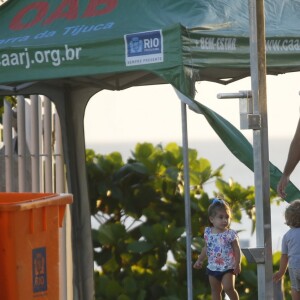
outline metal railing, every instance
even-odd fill
[[[31,95],[28,99],[23,96],[17,96],[17,106],[13,108],[10,102],[4,100],[4,109],[2,129],[2,136],[0,136],[0,164],[1,168],[0,181],[0,192],[56,192],[61,193],[66,192],[66,178],[64,169],[62,145],[60,125],[58,116],[52,103],[47,97],[35,95]]]

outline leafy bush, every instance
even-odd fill
[[[159,145],[155,146],[149,143],[137,144],[131,158],[124,164],[120,153],[115,152],[108,155],[95,154],[93,150],[87,150],[87,164],[90,200],[93,217],[99,221],[99,228],[93,230],[94,258],[99,269],[95,271],[96,293],[96,298],[108,300],[112,299],[125,300],[129,299],[144,300],[179,300],[186,299],[187,290],[184,187],[182,148],[173,142],[163,147]],[[195,261],[204,243],[202,238],[205,226],[207,226],[207,209],[210,203],[210,198],[205,189],[207,183],[215,182],[216,189],[215,194],[223,194],[226,200],[231,206],[233,213],[233,221],[240,222],[243,209],[252,221],[254,231],[255,225],[254,202],[255,204],[254,187],[243,188],[240,184],[233,181],[229,183],[222,179],[222,165],[214,171],[206,158],[199,158],[196,150],[189,149],[190,184],[191,214],[193,261]],[[243,259],[242,272],[237,281],[237,287],[241,299],[255,299],[257,290],[256,265],[250,265]],[[196,299],[210,299],[210,289],[208,279],[203,271],[193,270],[193,292]]]

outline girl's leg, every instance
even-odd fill
[[[300,300],[300,291],[297,291],[294,289],[293,288],[291,292],[292,296],[292,300]]]
[[[223,275],[222,282],[225,293],[229,296],[230,300],[239,300],[239,296],[235,288],[235,275],[231,273],[227,273]]]
[[[212,300],[220,300],[222,299],[221,294],[222,290],[222,286],[221,281],[214,277],[209,275],[209,280],[211,288]]]
[[[300,291],[296,291],[299,289],[300,283],[300,273],[299,269],[291,268],[289,266],[289,273],[291,284],[291,290],[292,300],[300,300]]]

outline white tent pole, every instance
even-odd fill
[[[261,121],[261,128],[253,130],[253,143],[255,195],[256,219],[256,235],[257,247],[264,248],[264,263],[257,264],[258,294],[258,300],[269,300],[273,299],[273,288],[272,275],[273,271],[272,264],[272,250],[271,227],[270,194],[269,156],[268,143],[267,105],[266,86],[266,65],[265,40],[264,1],[258,0],[249,0],[250,38],[250,52],[251,74],[251,81],[253,105],[253,114],[260,115]]]
[[[192,263],[191,242],[192,244],[191,235],[192,235],[191,228],[191,218],[190,195],[190,185],[189,168],[188,145],[188,140],[187,119],[186,104],[181,101],[182,130],[183,157],[184,167],[184,188],[185,210],[186,236],[186,252],[187,274],[187,286],[188,300],[192,300],[193,298],[192,270]]]

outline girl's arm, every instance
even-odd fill
[[[207,250],[206,243],[204,247],[203,247],[201,252],[199,256],[198,257],[198,258],[193,267],[197,269],[201,269],[203,265],[203,263],[206,257],[206,252]]]
[[[241,252],[239,243],[238,239],[236,239],[232,242],[233,252],[234,250],[235,261],[234,274],[237,275],[241,272]]]
[[[276,282],[280,281],[285,273],[288,265],[288,255],[286,254],[281,254],[280,265],[278,272],[276,272],[273,276],[273,280]]]

